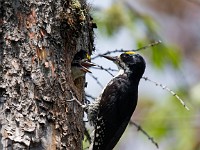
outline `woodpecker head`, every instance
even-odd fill
[[[140,77],[141,75],[141,78],[143,74],[145,69],[146,65],[145,61],[141,55],[134,53],[136,52],[129,51],[131,52],[125,52],[120,55],[115,57],[107,56],[103,55],[103,57],[114,62],[118,67],[121,71],[121,69],[125,71],[124,72],[128,73],[132,73]]]
[[[71,65],[71,71],[73,79],[75,80],[80,77],[85,75],[87,72],[91,73],[91,72],[88,68],[96,65],[90,62],[90,57],[88,53],[84,50],[81,50],[76,54],[75,55]]]

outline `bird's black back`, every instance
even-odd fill
[[[131,116],[134,111],[137,104],[138,90],[138,82],[133,83],[128,79],[127,75],[121,75],[116,78],[114,83],[112,79],[110,82],[102,94],[102,95],[99,108],[99,112],[98,117],[102,117],[101,118],[97,118],[97,120],[95,128],[95,134],[99,134],[100,135],[95,135],[95,139],[93,140],[104,144],[99,146],[99,144],[94,143],[93,148],[93,150],[109,150],[113,149],[115,145],[118,141],[126,128]],[[113,100],[117,98],[119,100]],[[108,106],[103,106],[106,105]],[[126,107],[128,106],[129,108]]]
[[[120,55],[121,61],[119,64],[125,72],[123,74],[119,75],[111,80],[106,87],[103,92],[101,96],[98,111],[97,119],[95,123],[95,132],[94,137],[93,150],[112,150],[115,146],[119,140],[127,126],[132,115],[135,109],[137,104],[138,94],[138,85],[141,78],[144,72],[145,68],[145,62],[143,58],[138,54],[132,55],[132,56],[124,53]]]

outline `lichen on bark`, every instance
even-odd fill
[[[51,150],[58,149],[82,149],[81,143],[83,136],[83,110],[75,103],[66,101],[70,99],[75,98],[82,102],[84,98],[84,85],[85,81],[84,77],[79,79],[75,86],[71,73],[71,63],[75,54],[81,49],[85,49],[91,54],[93,48],[93,30],[90,24],[91,18],[85,1],[69,0],[59,0],[55,2],[50,0],[42,0],[38,1],[32,0],[2,0],[0,3],[0,113],[0,149],[47,149]]]

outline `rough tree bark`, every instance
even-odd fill
[[[75,84],[71,76],[71,63],[75,54],[81,49],[87,50],[91,54],[93,47],[93,35],[92,22],[87,5],[85,0],[59,0],[55,1],[49,0],[0,0],[0,149],[33,149],[37,150],[46,149],[50,150],[61,149],[77,150],[82,149],[83,129],[83,111],[76,103],[65,101],[75,98],[82,102],[84,97],[84,85],[85,81],[84,77],[77,79]]]

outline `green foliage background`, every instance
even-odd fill
[[[183,99],[190,108],[190,111],[187,111],[179,102],[176,98],[171,95],[164,97],[160,97],[161,100],[156,100],[150,97],[140,97],[140,99],[137,110],[139,112],[135,121],[141,125],[158,143],[165,143],[165,148],[160,147],[161,150],[200,150],[200,141],[198,136],[200,129],[198,123],[196,121],[199,116],[198,101],[194,101],[191,96],[191,90],[187,88],[193,88],[185,85],[183,80],[180,84],[177,84],[177,89],[175,89],[176,93]],[[158,35],[159,28],[150,17],[138,14],[121,3],[114,3],[112,6],[105,10],[97,11],[93,11],[93,16],[98,26],[98,30],[100,31],[102,36],[112,37],[118,33],[120,29],[125,28],[130,31],[130,32],[133,37],[133,39],[139,48],[153,41],[158,40],[163,40]],[[164,43],[157,46],[152,47],[147,50],[141,51],[148,59],[156,69],[161,72],[167,67],[173,70],[176,74],[181,74],[181,70],[182,64],[185,60],[181,51],[176,45],[167,45]],[[139,30],[142,34],[138,34]],[[142,110],[148,110],[148,112],[144,111]],[[143,138],[147,138],[144,135]]]

